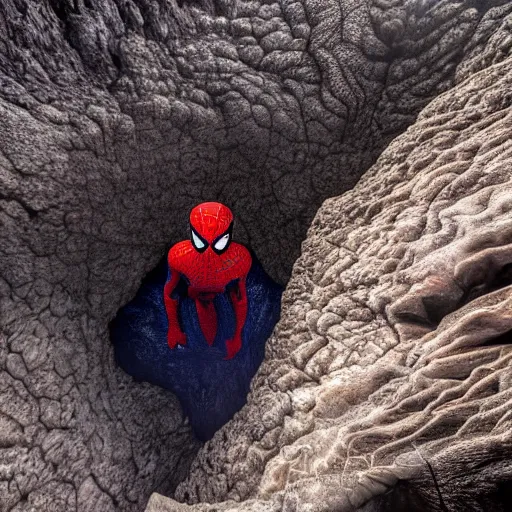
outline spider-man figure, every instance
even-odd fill
[[[173,295],[182,275],[188,283],[188,296],[194,299],[200,326],[208,345],[213,345],[217,331],[217,317],[213,300],[217,294],[225,292],[228,287],[236,319],[236,329],[233,337],[226,341],[227,360],[233,358],[242,346],[242,331],[247,315],[246,277],[251,267],[252,259],[248,250],[242,245],[232,242],[233,214],[229,208],[217,202],[204,202],[192,209],[190,216],[191,239],[180,242],[173,246],[168,254],[168,262],[170,277],[164,288],[164,300],[168,321],[167,341],[170,348],[186,344],[186,336],[179,325],[178,316],[179,299]]]
[[[192,210],[190,218],[192,239],[174,244],[168,255],[143,281],[135,298],[120,310],[110,326],[111,338],[114,344],[116,360],[125,371],[134,377],[171,390],[178,397],[196,435],[200,440],[207,440],[244,405],[252,378],[263,360],[266,341],[279,317],[282,288],[267,275],[254,254],[248,249],[231,241],[233,215],[228,208],[218,203],[203,203]]]

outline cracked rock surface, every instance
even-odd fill
[[[270,274],[283,283],[292,275],[283,303],[283,318],[275,332],[248,406],[201,451],[175,497],[189,501],[254,500],[215,506],[222,510],[311,510],[322,506],[350,510],[395,499],[399,491],[378,497],[396,484],[416,502],[441,509],[429,466],[448,505],[462,492],[484,508],[507,475],[507,347],[509,299],[503,283],[509,279],[510,114],[510,3],[505,1],[351,0],[334,1],[146,0],[3,0],[0,11],[0,511],[142,511],[153,491],[169,495],[184,477],[198,448],[172,394],[128,378],[114,364],[106,327],[118,309],[133,296],[143,276],[184,233],[190,206],[212,198],[227,203],[239,218],[237,238],[253,248]],[[421,110],[420,119],[371,166],[385,147],[412,124]],[[332,199],[351,187],[371,167],[356,189]],[[180,511],[188,505],[158,505]]]

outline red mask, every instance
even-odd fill
[[[205,252],[210,245],[213,251],[219,254],[223,253],[229,246],[232,238],[233,215],[230,209],[221,203],[213,202],[206,202],[198,205],[192,209],[190,216],[191,238],[192,244],[198,252]]]

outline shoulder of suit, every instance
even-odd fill
[[[252,262],[252,258],[250,252],[244,245],[237,243],[233,242],[232,245],[236,252],[235,253],[243,267],[248,272],[251,266]]]
[[[168,265],[178,270],[182,259],[191,253],[193,249],[191,242],[187,239],[176,244],[169,250],[168,257]]]

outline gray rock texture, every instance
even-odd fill
[[[253,511],[392,510],[395,502],[430,510],[492,510],[510,478],[509,368],[506,343],[512,329],[510,311],[510,175],[512,6],[508,1],[348,0],[334,1],[146,0],[2,0],[0,12],[0,512],[143,511],[152,492],[170,495],[187,502],[226,503],[194,505],[191,510]],[[131,380],[114,366],[107,325],[170,245],[183,237],[189,208],[200,200],[222,200],[238,214],[238,240],[250,244],[274,278],[288,283],[281,320],[269,344],[267,359],[254,383],[248,405],[201,450],[187,473],[198,448],[172,394]],[[186,510],[190,507],[153,495],[148,510]],[[340,196],[370,168],[356,188]]]

